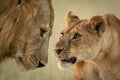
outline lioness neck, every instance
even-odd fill
[[[119,44],[119,40],[120,40],[118,35],[119,33],[117,29],[114,29],[117,27],[112,28],[114,27],[107,27],[107,28],[104,34],[103,39],[101,42],[104,42],[100,44],[104,44],[102,46],[102,48],[99,52],[97,56],[94,61],[97,63],[97,67],[100,73],[100,78],[101,76],[103,80],[116,80],[120,79],[120,75],[119,77],[120,73],[119,75],[120,70],[118,70],[119,68],[117,67],[120,67],[120,53],[119,53],[120,51],[119,46],[120,48]]]
[[[99,76],[98,69],[97,71],[96,65],[93,61],[87,60],[86,61],[82,61],[75,63],[73,67],[74,69],[74,80],[101,80]]]

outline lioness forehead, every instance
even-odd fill
[[[84,19],[85,20],[80,20],[79,22],[72,26],[68,26],[64,29],[63,33],[68,33],[75,29],[78,30],[86,26],[88,20]]]

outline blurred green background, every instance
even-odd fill
[[[73,80],[73,74],[72,67],[68,69],[63,71],[58,68],[56,59],[55,58],[53,53],[55,44],[57,42],[58,38],[60,35],[59,33],[64,29],[65,25],[65,16],[68,11],[72,11],[76,14],[82,19],[87,18],[89,18],[95,15],[102,15],[106,13],[110,13],[114,14],[118,17],[120,18],[120,0],[53,0],[53,5],[55,14],[55,18],[53,30],[53,35],[51,36],[49,50],[49,61],[48,65],[44,68],[42,68],[26,72],[23,72],[18,69],[16,64],[14,60],[8,60],[1,64],[0,67],[0,80]]]

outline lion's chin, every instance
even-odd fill
[[[73,65],[72,63],[62,62],[64,61],[59,61],[58,64],[59,68],[63,70],[65,70],[69,68]]]
[[[18,68],[22,71],[24,72],[25,71],[29,71],[25,66],[21,64],[17,64]]]
[[[26,66],[22,61],[18,60],[16,62],[18,67],[21,71],[25,71],[34,70],[36,68],[34,67],[26,67]]]
[[[22,71],[28,71],[28,70],[24,65],[22,62],[18,62],[17,60],[17,67]]]

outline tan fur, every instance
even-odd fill
[[[11,57],[16,59],[18,65],[22,66],[26,69],[28,70],[33,69],[37,67],[39,62],[46,64],[47,62],[47,54],[49,42],[49,38],[51,34],[53,21],[54,18],[53,17],[54,15],[52,6],[50,0],[41,1],[21,0],[21,2],[22,3],[18,4],[18,0],[12,0],[6,1],[8,0],[3,0],[0,4],[1,4],[0,7],[0,62],[7,58],[9,58]],[[50,11],[48,12],[46,14],[46,11]],[[46,17],[46,15],[48,16],[50,17]],[[41,31],[44,30],[45,32]],[[41,16],[42,14],[42,18]]]
[[[101,80],[98,72],[96,63],[92,62],[94,61],[87,60],[86,61],[82,61],[78,62],[73,65],[74,73],[74,80]]]
[[[66,22],[70,24],[66,24],[69,25],[71,24],[69,23],[75,24],[71,26],[67,26],[64,30],[62,34],[62,38],[61,36],[60,39],[57,43],[55,48],[56,52],[55,54],[58,59],[60,56],[60,65],[63,67],[68,67],[73,64],[69,62],[61,61],[64,59],[68,60],[74,57],[76,58],[76,62],[82,62],[80,61],[90,60],[94,61],[95,64],[97,64],[97,69],[99,73],[101,80],[119,80],[120,78],[120,68],[119,70],[120,64],[120,43],[120,20],[113,15],[111,14],[106,14],[102,16],[93,16],[92,18],[88,19],[81,20],[78,18],[74,17],[75,16],[74,15],[67,15],[67,18],[71,19],[72,22]],[[57,50],[58,50],[61,49],[59,55]],[[88,70],[84,71],[87,72],[88,72]],[[84,69],[83,67],[82,71]],[[95,69],[93,68],[92,68],[93,70]],[[76,36],[77,33],[77,38]],[[80,67],[82,66],[77,66]],[[70,21],[69,19],[68,21]],[[78,21],[79,19],[79,23]],[[87,62],[86,64],[88,64]],[[92,80],[94,80],[93,78]],[[73,20],[75,21],[72,21]]]

